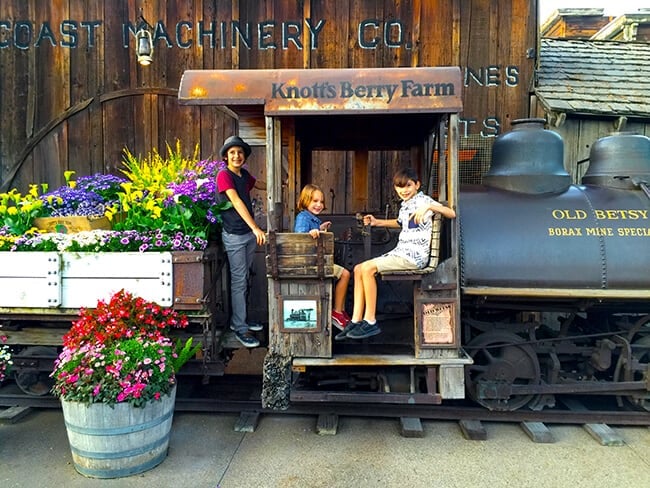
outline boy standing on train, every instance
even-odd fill
[[[421,183],[415,171],[409,168],[398,171],[393,178],[394,189],[402,201],[397,219],[378,219],[371,215],[364,216],[364,225],[401,228],[397,246],[386,254],[360,263],[354,267],[354,306],[351,321],[344,331],[338,334],[335,339],[362,339],[379,334],[381,330],[376,321],[377,287],[375,275],[379,272],[422,269],[427,265],[429,259],[430,241],[432,233],[432,213],[436,212],[447,218],[456,218],[454,210],[441,204],[419,190]]]
[[[262,325],[247,323],[247,284],[257,245],[263,245],[267,242],[265,232],[255,223],[250,192],[254,188],[266,190],[266,183],[256,179],[243,167],[251,152],[250,146],[238,136],[232,136],[226,139],[220,151],[221,158],[227,163],[227,167],[217,174],[217,190],[222,201],[231,201],[232,207],[221,213],[223,226],[222,239],[228,258],[231,282],[231,304],[232,312],[230,326],[239,342],[250,348],[259,346],[260,342],[250,331],[262,331]]]

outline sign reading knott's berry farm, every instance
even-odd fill
[[[314,112],[357,113],[365,111],[403,113],[428,111],[458,112],[462,109],[461,92],[461,75],[458,67],[438,68],[347,69],[283,70],[200,70],[184,72],[178,97],[181,103],[234,105],[264,102],[266,115],[277,115],[289,112],[306,115]]]

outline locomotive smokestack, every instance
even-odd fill
[[[538,118],[513,120],[512,124],[513,130],[498,137],[493,144],[491,167],[483,179],[484,185],[509,191],[530,194],[558,193],[566,191],[572,182],[570,176],[564,167],[563,158],[563,141],[560,135],[552,131],[544,129],[544,119]]]
[[[629,132],[619,132],[600,138],[592,145],[590,153],[590,165],[582,180],[583,184],[623,189],[636,189],[639,185],[639,181],[650,182],[650,138]]]

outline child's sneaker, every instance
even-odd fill
[[[356,339],[362,339],[370,337],[378,334],[382,331],[377,324],[371,324],[364,320],[352,330],[348,331],[345,338]]]
[[[345,312],[340,312],[332,310],[331,316],[332,320],[332,324],[338,329],[342,331],[346,327],[350,320]]]
[[[344,329],[343,331],[338,333],[334,338],[337,341],[343,340],[347,338],[347,333],[351,331],[357,327],[361,325],[361,322],[354,322],[350,321]]]
[[[238,341],[243,345],[248,348],[254,348],[259,346],[260,344],[259,340],[254,337],[248,332],[244,333],[234,332],[234,334]]]
[[[248,326],[249,331],[258,332],[263,330],[263,328],[264,328],[262,324],[254,322],[250,322],[249,321]]]

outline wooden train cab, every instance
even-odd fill
[[[407,301],[406,312],[390,320],[392,332],[350,344],[335,342],[331,320],[333,265],[343,246],[357,246],[346,254],[350,271],[355,262],[381,254],[392,238],[390,231],[360,226],[358,216],[395,207],[392,179],[393,169],[412,166],[422,178],[422,190],[455,209],[458,195],[458,116],[462,108],[462,78],[457,67],[417,68],[246,70],[215,70],[185,71],[178,95],[181,104],[217,105],[239,120],[240,133],[263,121],[263,134],[258,134],[265,145],[267,192],[266,208],[268,239],[266,254],[269,336],[264,376],[263,406],[285,408],[288,401],[334,401],[438,404],[444,399],[464,398],[464,366],[472,361],[461,348],[458,273],[458,228],[454,219],[434,219],[430,266],[418,272],[391,273],[378,277]],[[332,217],[334,231],[317,238],[292,232],[297,198],[304,183],[319,183],[324,174],[333,179],[327,197],[344,194]],[[330,371],[342,372],[337,380],[327,380]],[[340,388],[344,383],[367,386]]]

